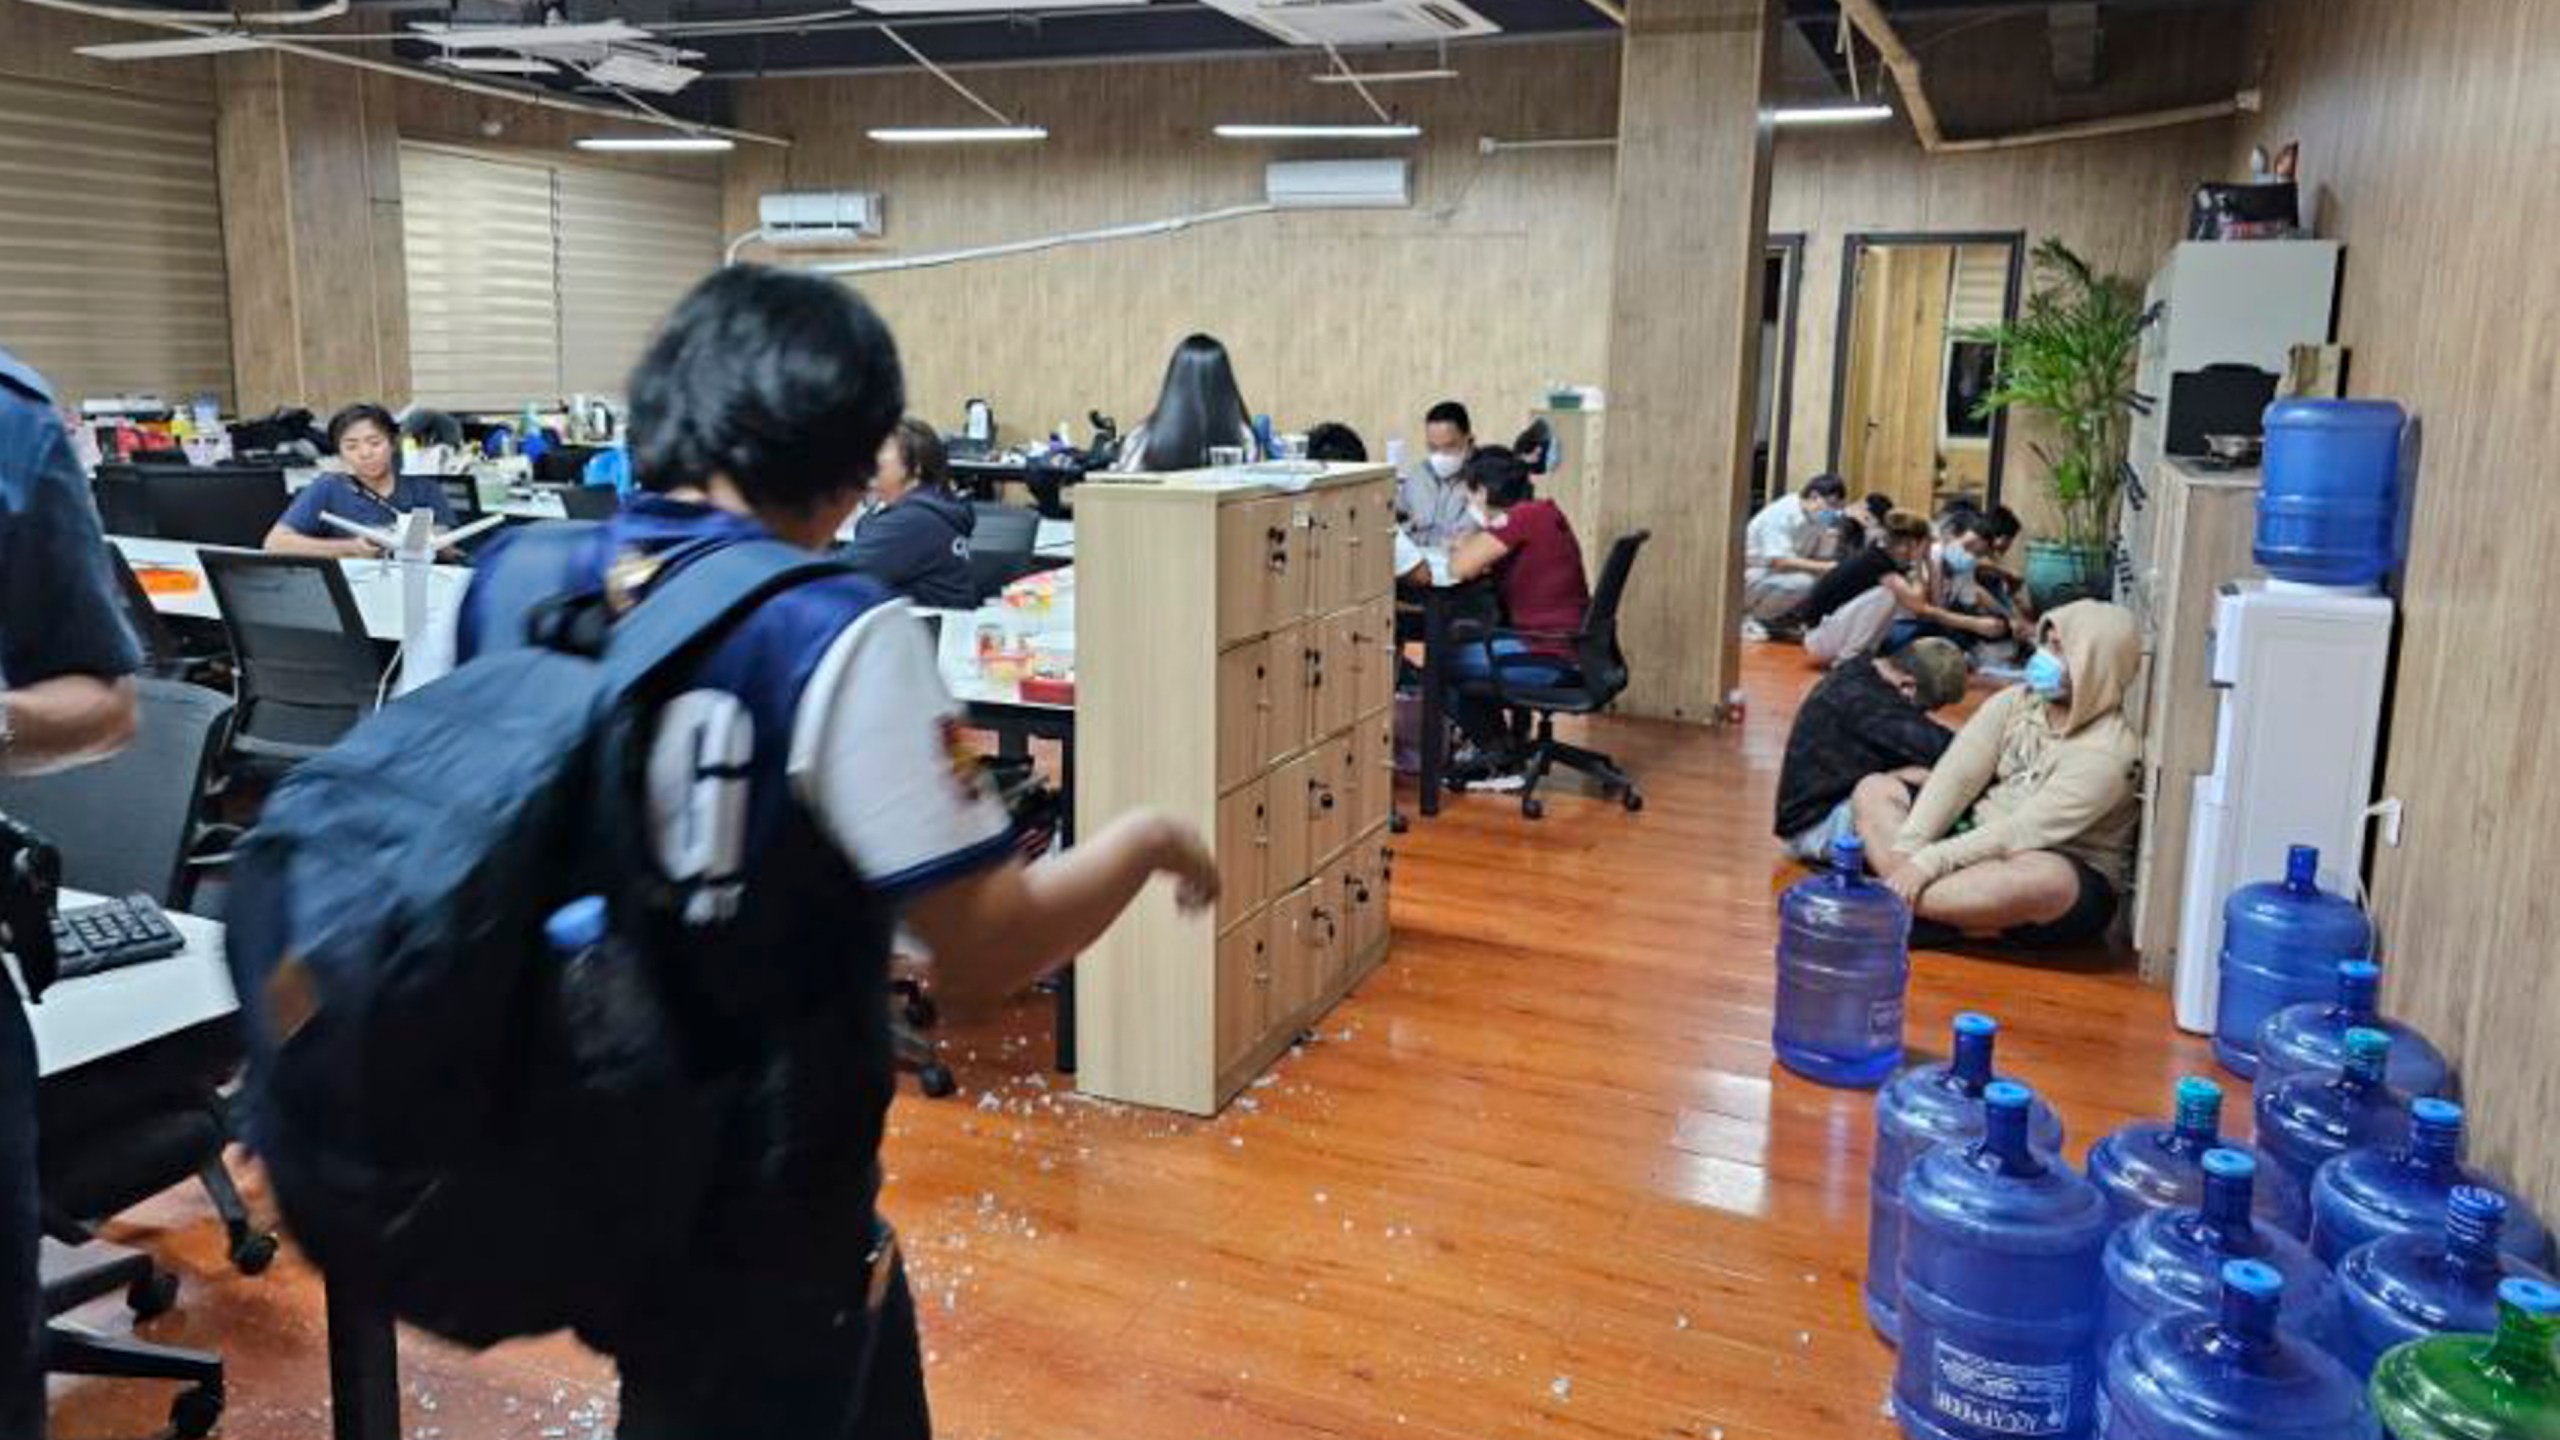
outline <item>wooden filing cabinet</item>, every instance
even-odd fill
[[[1167,886],[1153,886],[1076,965],[1080,1090],[1103,1098],[1213,1114],[1382,960],[1389,942],[1387,821],[1393,798],[1393,477],[1386,467],[1337,465],[1295,489],[1210,473],[1092,478],[1078,490],[1078,831],[1089,835],[1130,810],[1159,809],[1193,824],[1215,844],[1223,888],[1214,916],[1180,916]]]

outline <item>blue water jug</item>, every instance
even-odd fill
[[[1773,1046],[1784,1066],[1820,1083],[1843,1086],[1875,1085],[1900,1065],[1905,991],[1909,975],[1908,937],[1912,918],[1907,906],[1884,885],[1866,877],[1864,845],[1848,837],[1834,844],[1832,870],[1798,882],[1781,897]]]
[[[2260,1261],[2231,1260],[2222,1267],[2219,1314],[2185,1314],[2153,1322],[2117,1343],[2106,1356],[2099,1433],[2107,1440],[2377,1440],[2381,1433],[2358,1379],[2330,1355],[2286,1332],[2278,1317],[2294,1299],[2280,1273]]]
[[[2032,1093],[2023,1085],[2001,1080],[1985,1087],[1985,1134],[1972,1147],[1932,1149],[1915,1164],[1905,1184],[1900,1290],[1901,1338],[1892,1404],[1905,1435],[1925,1440],[1999,1440],[2020,1435],[2082,1440],[2090,1434],[2095,1376],[2094,1342],[2101,1306],[2099,1259],[2111,1224],[2103,1197],[2057,1158],[2037,1154],[2031,1142]]]
[[[2458,1103],[2427,1097],[2411,1104],[2405,1143],[2357,1150],[2322,1168],[2312,1189],[2312,1249],[2324,1262],[2334,1265],[2357,1246],[2390,1233],[2435,1233],[2444,1224],[2452,1189],[2463,1184],[2498,1192],[2509,1204],[2498,1242],[2504,1252],[2549,1269],[2550,1236],[2528,1205],[2486,1177],[2459,1164],[2465,1114]]]
[[[2335,963],[2371,953],[2371,922],[2352,900],[2317,888],[2318,852],[2313,846],[2293,846],[2289,849],[2284,881],[2255,883],[2238,888],[2225,903],[2223,944],[2220,951],[2215,1050],[2220,1062],[2238,1076],[2251,1077],[2256,1067],[2256,1036],[2269,1016],[2288,1005],[2329,998],[2335,991]]]
[[[2204,1156],[2219,1147],[2255,1154],[2246,1144],[2218,1133],[2224,1091],[2216,1082],[2202,1076],[2187,1076],[2176,1084],[2173,1120],[2131,1123],[2093,1143],[2084,1159],[2087,1178],[2105,1194],[2116,1222],[2126,1224],[2150,1211],[2198,1208],[2205,1194]],[[2259,1218],[2298,1237],[2308,1234],[2309,1219],[2306,1193],[2271,1162],[2259,1166],[2254,1188]]]
[[[2345,1032],[2359,1026],[2384,1031],[2392,1040],[2385,1081],[2403,1099],[2451,1094],[2452,1073],[2441,1052],[2413,1027],[2378,1016],[2379,966],[2367,960],[2345,960],[2336,965],[2337,989],[2332,1000],[2291,1005],[2271,1015],[2257,1034],[2257,1067],[2252,1090],[2260,1096],[2296,1073],[2343,1068]]]
[[[2499,1248],[2508,1206],[2499,1193],[2462,1184],[2450,1191],[2442,1233],[2406,1232],[2385,1235],[2349,1250],[2336,1269],[2342,1308],[2333,1353],[2360,1377],[2369,1377],[2383,1352],[2398,1344],[2439,1333],[2494,1333],[2497,1327],[2497,1289],[2503,1278],[2521,1276],[2548,1281],[2551,1277]]]
[[[1938,1146],[1971,1144],[1984,1130],[1982,1094],[1995,1079],[1993,1053],[1998,1026],[1990,1016],[1967,1012],[1954,1017],[1952,1059],[1913,1065],[1895,1074],[1877,1094],[1876,1135],[1870,1179],[1870,1234],[1864,1298],[1871,1324],[1889,1344],[1898,1339],[1898,1269],[1902,1209],[1899,1194],[1910,1167],[1919,1156]],[[2040,1152],[2059,1156],[2065,1139],[2060,1119],[2040,1098],[2032,1106],[2029,1138]]]
[[[2147,1212],[2113,1232],[2102,1256],[2107,1289],[2098,1346],[2101,1354],[2116,1340],[2152,1320],[2179,1313],[2209,1313],[2218,1307],[2222,1265],[2233,1259],[2254,1259],[2272,1266],[2286,1281],[2290,1298],[2283,1313],[2284,1327],[2310,1343],[2326,1346],[2332,1337],[2335,1313],[2334,1287],[2326,1270],[2294,1235],[2252,1219],[2252,1196],[2259,1166],[2249,1154],[2233,1149],[2213,1149],[2202,1158],[2203,1193],[2198,1207]]]
[[[2396,567],[2400,441],[2406,415],[2395,402],[2365,400],[2295,399],[2278,402],[2266,410],[2263,482],[2258,498],[2253,556],[2276,579],[2323,586],[2370,587]]]
[[[2408,1113],[2404,1103],[2388,1089],[2385,1079],[2390,1038],[2380,1031],[2356,1027],[2348,1032],[2344,1068],[2336,1072],[2306,1072],[2280,1083],[2255,1107],[2259,1147],[2298,1184],[2308,1188],[2315,1173],[2326,1161],[2353,1150],[2396,1143],[2407,1134]]]

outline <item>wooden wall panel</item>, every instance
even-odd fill
[[[1426,127],[1421,143],[1372,151],[1412,156],[1417,203],[1413,210],[1262,216],[1160,236],[857,281],[898,332],[916,412],[951,426],[969,396],[991,399],[1009,436],[1039,432],[1098,408],[1131,425],[1151,406],[1166,357],[1185,332],[1205,329],[1230,346],[1248,402],[1290,427],[1346,419],[1382,454],[1388,436],[1418,436],[1423,408],[1446,395],[1467,400],[1487,437],[1508,440],[1551,381],[1597,382],[1603,367],[1612,171],[1607,151],[1480,155],[1479,136],[1608,136],[1616,124],[1617,46],[1607,41],[1466,48],[1455,53],[1463,80],[1380,92]],[[1267,160],[1361,153],[1343,144],[1280,146],[1219,141],[1207,133],[1218,120],[1357,118],[1355,96],[1307,81],[1321,59],[1294,55],[1265,59],[971,71],[967,79],[999,107],[1053,127],[1047,144],[1017,147],[888,147],[864,138],[874,124],[969,122],[966,105],[930,79],[903,75],[760,81],[741,88],[738,123],[795,138],[787,154],[745,146],[730,156],[727,216],[733,233],[752,227],[756,196],[775,189],[876,189],[887,194],[887,256],[1172,217],[1261,199]]]
[[[1609,336],[1609,433],[1595,515],[1576,518],[1604,544],[1641,528],[1653,532],[1621,610],[1620,627],[1633,675],[1622,705],[1633,713],[1705,720],[1738,680],[1739,535],[1745,506],[1758,358],[1771,131],[1759,108],[1774,64],[1773,17],[1766,0],[1634,0],[1624,45]]]
[[[2560,410],[2550,403],[2552,359],[2560,349],[2559,193],[2548,183],[2548,157],[2560,151],[2559,8],[2525,0],[2278,0],[2266,13],[2267,114],[2235,135],[2234,150],[2298,137],[2323,236],[2347,242],[2339,338],[2352,349],[2351,393],[2398,399],[2422,418],[2425,434],[2385,770],[2385,790],[2408,804],[2402,845],[2374,861],[2389,1004],[2459,1058],[2474,1125],[2473,1155],[2523,1185],[2548,1218],[2560,1210],[2560,976],[2549,951],[2560,922],[2560,747],[2560,669],[2546,661],[2550,556],[2560,548],[2560,500],[2548,473],[2560,446]]]

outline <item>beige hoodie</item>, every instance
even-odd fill
[[[2139,822],[2140,738],[2119,709],[2140,661],[2140,645],[2130,612],[2104,602],[2082,601],[2058,608],[2044,620],[2068,669],[2071,694],[2060,708],[2019,685],[2000,691],[1973,716],[1933,770],[1895,842],[1929,882],[1976,863],[2036,850],[2056,850],[2084,861],[2122,890],[2129,883],[2130,859]],[[1975,826],[1959,836],[1946,833],[1970,807]]]

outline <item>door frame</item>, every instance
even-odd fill
[[[1783,254],[1782,269],[1785,292],[1780,309],[1778,342],[1779,354],[1774,362],[1775,390],[1772,408],[1769,457],[1762,492],[1753,498],[1753,512],[1771,496],[1789,489],[1786,466],[1791,436],[1793,386],[1798,355],[1798,329],[1808,235],[1803,231],[1769,233],[1765,238],[1763,258],[1774,252]]]
[[[1898,246],[1943,245],[1954,247],[2000,245],[2008,248],[2008,278],[2003,313],[2004,322],[2015,322],[2023,296],[2027,238],[2024,230],[2000,231],[1871,231],[1850,233],[1844,238],[1832,374],[1828,467],[1836,473],[1842,460],[1849,355],[1853,331],[1860,261],[1867,249]],[[1986,508],[2002,503],[2009,414],[2003,409],[1992,416],[1988,473],[1984,502]]]

